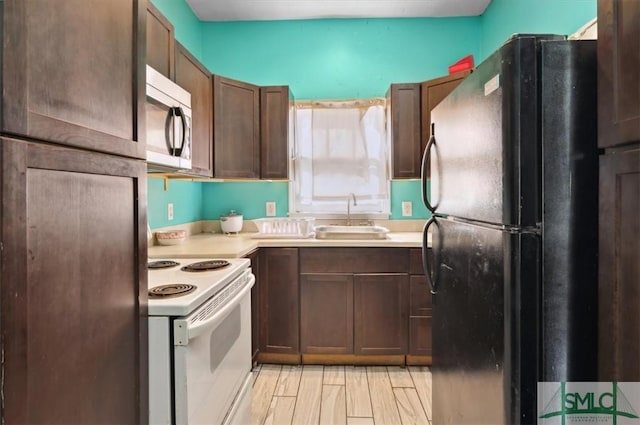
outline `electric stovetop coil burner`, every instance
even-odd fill
[[[148,292],[149,298],[158,298],[162,299],[182,296],[192,292],[197,288],[195,285],[185,284],[167,284],[151,288]]]
[[[225,260],[211,260],[209,261],[204,261],[190,264],[182,267],[181,269],[182,271],[193,272],[209,271],[218,269],[226,267],[230,265],[230,262]]]
[[[158,260],[160,261],[156,261],[150,262],[148,264],[148,269],[164,269],[177,266],[181,265],[178,262],[169,260]]]

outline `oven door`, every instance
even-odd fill
[[[188,317],[174,320],[174,372],[175,420],[177,424],[221,424],[230,408],[238,391],[247,378],[251,368],[251,313],[250,290],[256,280],[249,268],[243,275],[231,283],[194,312]]]

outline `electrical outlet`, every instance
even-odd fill
[[[412,216],[412,202],[410,201],[403,201],[402,204],[402,216]]]
[[[276,203],[274,202],[266,202],[266,216],[273,217],[271,216],[276,216]]]
[[[173,203],[168,203],[167,206],[167,219],[169,220],[173,220],[174,218],[174,207]]]

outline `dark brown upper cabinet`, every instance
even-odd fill
[[[154,6],[150,0],[147,0],[146,19],[147,42],[146,43],[147,50],[146,59],[146,63],[169,79],[174,80],[174,73],[176,69],[174,65],[175,55],[174,32],[174,28],[170,21]]]
[[[430,136],[431,118],[431,111],[450,93],[471,73],[471,70],[460,72],[430,80],[421,83],[421,151],[420,155],[423,154]]]
[[[2,84],[3,88],[2,103],[1,131],[7,134],[137,158],[145,158],[144,133],[145,70],[144,65],[145,39],[144,35],[145,11],[136,0],[117,0],[109,1],[5,0],[3,4],[2,49]]]
[[[214,75],[214,176],[220,178],[260,178],[260,88],[252,84]]]
[[[598,0],[598,145],[602,148],[607,148],[640,142],[640,72],[640,54],[638,54],[638,46],[640,42],[640,2],[633,0]]]
[[[420,106],[420,92],[421,88],[420,83],[391,84],[386,98],[389,102],[391,139],[393,155],[392,159],[393,173],[393,178],[415,178],[420,177],[421,167],[421,160],[420,139],[421,135]]]
[[[387,94],[390,111],[390,127],[393,150],[393,178],[420,178],[422,156],[430,136],[431,110],[462,82],[472,71],[465,71],[419,83],[392,84]]]
[[[261,174],[262,179],[288,179],[288,144],[289,122],[289,106],[290,94],[288,86],[270,86],[260,88],[260,114],[261,118],[260,122],[261,142],[260,154]]]
[[[180,43],[176,42],[175,53],[175,82],[191,94],[192,122],[192,168],[190,174],[208,177],[213,177],[213,105],[212,76],[208,69],[203,65]]]

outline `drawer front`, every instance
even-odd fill
[[[409,354],[413,355],[430,356],[432,355],[432,317],[410,317],[410,333]]]
[[[409,266],[410,274],[421,275],[425,274],[422,261],[422,248],[410,248],[409,251]]]
[[[300,248],[300,267],[301,273],[406,273],[409,267],[409,257],[407,248]]]

